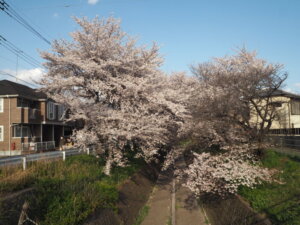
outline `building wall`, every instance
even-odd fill
[[[0,125],[3,126],[4,135],[3,137],[3,141],[0,141],[0,150],[9,150],[11,146],[12,143],[15,143],[15,149],[20,149],[21,144],[21,140],[20,139],[16,139],[12,140],[11,135],[12,137],[12,128],[9,126],[14,122],[21,121],[21,118],[20,111],[17,107],[17,98],[4,98],[4,105],[3,112],[0,112]],[[9,110],[9,104],[10,105],[10,109],[12,110]]]
[[[30,142],[32,138],[27,138],[13,137],[13,125],[20,124],[25,124],[32,125],[33,131],[33,135],[37,136],[41,136],[40,131],[40,125],[43,123],[60,125],[64,125],[62,121],[60,121],[56,118],[52,120],[47,119],[47,102],[43,101],[39,102],[40,105],[37,115],[35,119],[30,118],[30,108],[17,107],[17,97],[13,97],[9,98],[4,98],[3,100],[4,108],[3,112],[0,112],[0,126],[3,126],[3,141],[0,141],[0,151],[16,151],[22,149],[22,143]],[[48,139],[43,141],[48,141],[53,139],[51,129],[47,129],[47,125],[43,125],[45,129],[44,128],[45,133],[44,136]],[[57,129],[60,127],[56,125],[55,133],[57,132],[62,133],[61,129]],[[36,141],[41,141],[38,137]]]
[[[300,115],[292,115],[291,112],[291,99],[287,97],[278,97],[274,99],[277,100],[281,100],[284,102],[280,108],[277,108],[277,112],[279,116],[279,119],[274,121],[272,125],[271,129],[285,129],[296,128],[300,128]]]
[[[281,97],[274,97],[272,98],[272,102],[280,102],[282,103],[281,107],[276,107],[277,118],[272,122],[271,130],[272,129],[285,129],[296,128],[300,128],[300,115],[291,115],[291,99],[288,97],[279,96]],[[260,122],[261,121],[259,117],[255,112],[251,112],[251,120],[250,120],[253,125]]]
[[[47,110],[46,107],[47,103],[46,105],[46,101],[42,101],[44,102],[40,102],[41,117],[41,118],[42,121],[46,121]]]

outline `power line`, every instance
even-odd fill
[[[29,55],[25,53],[25,52],[21,50],[11,42],[3,37],[3,36],[0,35],[0,39],[1,39],[7,42],[9,46],[11,46],[13,48],[23,52],[23,55],[30,60],[35,63],[39,65],[41,63]]]
[[[1,45],[8,50],[14,54],[22,59],[29,64],[35,67],[40,67],[40,65],[30,61],[29,59],[24,56],[22,51],[16,50],[11,47],[8,45],[2,42],[0,42],[0,46]]]
[[[18,56],[26,62],[32,65],[33,66],[37,67],[41,67],[40,61],[39,63],[36,59],[35,59],[21,50],[19,48],[9,41],[2,36],[0,34],[0,45],[1,45],[8,50],[14,54]]]
[[[48,44],[50,45],[51,44],[49,40],[46,38],[29,24],[22,16],[18,13],[4,0],[0,0],[0,9],[3,11],[9,16],[15,20],[29,31],[31,32],[44,41]]]
[[[22,8],[22,10],[29,10],[42,9],[57,8],[70,8],[76,6],[74,7],[78,7],[83,5],[85,4],[80,3],[82,4],[73,4],[57,5],[46,5],[38,7]]]
[[[14,54],[22,59],[29,64],[35,67],[39,67],[41,66],[32,62],[22,55],[23,52],[21,51],[16,50],[12,48],[8,45],[2,42],[0,42],[0,46],[1,45],[8,50]]]
[[[48,40],[50,39],[54,39],[50,34],[49,36],[49,32],[48,34],[44,27],[42,27],[37,24],[36,24],[34,20],[32,20],[32,18],[23,13],[23,10],[19,8],[14,4],[13,3],[11,0],[7,0],[7,1],[10,5],[12,7],[19,12],[20,15],[29,23],[36,29],[45,36]]]
[[[0,74],[8,76],[13,77],[29,85],[34,86],[37,88],[39,87],[37,85],[24,80],[19,78],[16,76],[11,74],[4,71],[1,71],[0,69]]]

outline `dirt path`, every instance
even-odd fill
[[[142,223],[142,225],[205,225],[205,218],[198,204],[196,199],[188,188],[184,187],[177,181],[173,180],[173,173],[172,169],[167,171],[163,171],[160,175],[149,202],[150,209],[148,214]],[[186,167],[184,159],[180,158],[176,163],[176,167],[182,168]]]

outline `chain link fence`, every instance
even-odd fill
[[[267,138],[268,143],[270,143],[275,150],[279,152],[294,156],[299,156],[300,158],[300,136],[298,135],[283,135],[285,136],[279,135],[269,135]]]

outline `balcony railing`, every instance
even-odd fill
[[[29,112],[28,113],[29,119],[38,119],[40,116],[40,110],[31,108],[29,108]]]
[[[55,148],[55,141],[49,141],[47,142],[36,142],[22,143],[22,151],[39,151],[50,150],[54,150]]]

